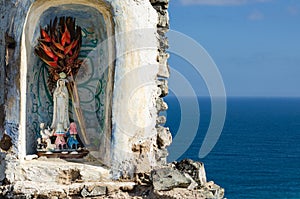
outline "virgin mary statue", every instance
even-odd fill
[[[69,98],[68,91],[65,84],[66,80],[64,79],[59,79],[57,82],[57,86],[53,94],[53,103],[54,101],[53,110],[53,117],[51,127],[52,129],[56,129],[58,124],[61,123],[63,128],[66,130],[69,128],[69,123],[70,125],[69,119],[68,106]]]

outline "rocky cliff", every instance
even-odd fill
[[[207,182],[203,163],[186,159],[179,162],[175,162],[171,163],[166,166],[154,169],[149,173],[140,173],[135,176],[135,179],[125,179],[112,181],[104,177],[100,181],[96,182],[84,182],[84,177],[88,174],[84,174],[77,168],[62,171],[57,177],[56,182],[41,182],[33,181],[29,179],[25,179],[14,184],[9,184],[0,186],[0,196],[6,198],[50,198],[54,199],[67,198],[119,198],[125,199],[129,198],[140,199],[144,198],[155,199],[165,198],[170,199],[179,199],[183,198],[194,199],[222,199],[224,196],[224,189],[217,185],[212,181]],[[35,178],[42,177],[47,179],[47,174],[49,179],[56,175],[51,173],[51,168],[49,168],[49,172],[37,175],[34,171],[26,177],[31,178]],[[44,160],[34,160],[40,164]],[[103,168],[102,175],[105,175],[105,168]]]

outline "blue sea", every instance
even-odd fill
[[[225,124],[219,140],[213,149],[205,158],[201,159],[197,156],[210,121],[211,110],[210,109],[211,104],[209,98],[198,98],[200,110],[200,120],[197,135],[188,149],[178,159],[190,158],[195,160],[204,162],[206,171],[207,179],[215,182],[225,189],[225,196],[229,199],[300,199],[300,98],[227,98],[227,110]],[[186,98],[178,99],[174,97],[170,96],[165,99],[169,106],[167,113],[167,122],[165,126],[169,127],[175,138],[181,121],[180,115],[182,103],[190,104],[191,98]],[[194,122],[192,117],[189,122]],[[188,137],[191,132],[187,132]],[[191,106],[191,113],[193,109]]]

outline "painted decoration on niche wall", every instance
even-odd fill
[[[104,123],[105,119],[105,96],[107,80],[107,56],[106,51],[107,45],[104,40],[107,40],[105,23],[101,14],[89,7],[85,7],[91,12],[85,12],[81,5],[79,10],[79,6],[71,5],[72,10],[69,6],[62,6],[53,8],[46,11],[40,22],[39,32],[35,48],[35,53],[39,58],[32,62],[32,80],[29,84],[30,100],[27,110],[28,115],[27,120],[29,135],[38,137],[37,146],[38,150],[55,151],[77,151],[86,145],[90,150],[98,150],[100,141],[99,138],[103,132],[105,127]],[[43,138],[42,132],[50,132],[49,140]],[[50,22],[47,22],[52,15],[55,15]],[[65,17],[64,14],[70,14],[70,16]],[[101,48],[97,47],[101,41]],[[68,13],[63,10],[68,8]]]

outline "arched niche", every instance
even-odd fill
[[[110,155],[111,133],[111,112],[114,65],[115,46],[112,38],[114,27],[111,14],[111,8],[104,2],[100,1],[86,0],[44,1],[40,0],[32,4],[27,16],[22,36],[21,54],[21,77],[20,81],[21,89],[21,115],[19,143],[19,153],[21,159],[29,154],[35,153],[37,133],[39,132],[39,123],[43,122],[50,126],[52,120],[53,106],[51,92],[47,86],[47,67],[38,57],[34,55],[34,48],[37,43],[39,35],[40,26],[45,27],[54,17],[69,16],[76,18],[76,22],[82,29],[82,45],[79,58],[84,60],[84,64],[81,68],[76,78],[80,99],[80,105],[82,109],[86,125],[86,132],[91,144],[86,145],[92,155],[108,164]],[[72,119],[77,120],[76,116],[74,113]]]

